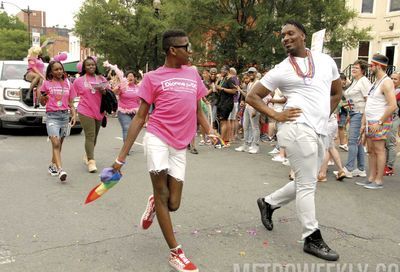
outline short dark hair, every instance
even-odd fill
[[[137,74],[132,70],[127,70],[124,75],[126,78],[129,74],[133,74],[136,78]]]
[[[53,78],[53,76],[51,72],[52,72],[52,67],[55,65],[53,64],[59,63],[61,66],[63,70],[63,74],[62,78],[64,81],[66,77],[64,68],[63,64],[59,61],[50,61],[50,62],[46,70],[46,80],[52,80]]]
[[[340,73],[340,79],[343,80],[347,80],[347,76],[343,73]]]
[[[126,78],[127,78],[129,74],[133,74],[134,78],[135,78],[134,81],[136,85],[139,81],[140,79],[141,81],[141,77],[140,73],[136,72],[132,70],[127,70],[124,75],[125,77]]]
[[[363,73],[364,74],[368,69],[368,64],[365,60],[359,59],[357,60],[352,64],[355,65],[359,65]]]
[[[223,71],[229,72],[229,68],[231,68],[227,65],[223,65],[220,70]]]
[[[187,35],[185,31],[177,29],[173,29],[175,30],[168,30],[163,33],[162,40],[162,47],[165,53],[166,51],[166,54],[171,46],[176,45],[176,38],[185,37],[187,37]]]
[[[95,63],[96,67],[95,74],[98,75],[101,73],[99,72],[96,60],[92,57],[88,56],[90,57],[88,57],[83,61],[82,66],[82,70],[80,74],[80,76],[82,76],[86,74],[85,65],[87,61],[91,60]]]
[[[284,25],[293,25],[300,30],[307,36],[307,33],[305,27],[299,22],[295,20],[291,19],[285,21]]]

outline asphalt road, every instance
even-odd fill
[[[280,209],[274,215],[275,229],[269,233],[260,222],[256,199],[279,188],[287,182],[289,168],[272,161],[266,153],[273,148],[267,143],[262,143],[260,154],[253,155],[235,152],[233,148],[219,150],[208,146],[198,147],[199,155],[188,154],[188,166],[181,207],[172,217],[177,238],[182,244],[187,256],[203,271],[300,271],[305,267],[319,266],[320,271],[357,271],[400,271],[400,175],[385,178],[385,188],[381,190],[368,190],[354,184],[356,178],[338,182],[334,179],[330,166],[328,182],[318,184],[316,197],[317,215],[322,233],[327,243],[340,254],[340,261],[330,264],[302,252],[301,227],[296,217],[294,202]],[[24,131],[11,134],[0,134],[0,204],[1,208],[0,225],[0,271],[172,271],[168,264],[168,249],[157,223],[146,231],[140,230],[138,224],[152,189],[141,145],[136,145],[123,170],[123,179],[100,199],[88,205],[83,205],[87,194],[99,182],[98,174],[88,174],[82,161],[84,140],[84,135],[74,135],[66,139],[62,153],[64,168],[68,173],[68,183],[64,185],[46,172],[51,150],[45,133],[32,133]],[[98,169],[111,165],[122,143],[119,122],[115,119],[109,119],[108,127],[100,131],[96,152]],[[346,159],[346,153],[341,152],[342,160]],[[395,167],[400,170],[399,159]]]

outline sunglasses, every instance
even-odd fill
[[[191,43],[188,43],[184,45],[174,45],[170,47],[179,48],[184,48],[187,52],[192,51],[192,48]]]

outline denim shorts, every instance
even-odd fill
[[[346,127],[347,119],[348,115],[348,111],[344,109],[341,109],[339,112],[339,114],[338,127],[342,128]]]
[[[68,110],[64,110],[66,111],[46,112],[46,125],[47,133],[49,137],[55,136],[61,138],[67,136],[67,133],[69,121],[69,114]]]
[[[167,173],[178,181],[183,182],[185,178],[186,158],[186,148],[178,150],[169,145],[153,134],[146,131],[144,138],[144,152],[147,159],[148,172],[153,173],[157,173],[164,170],[167,170]]]

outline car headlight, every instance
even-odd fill
[[[21,91],[20,89],[12,88],[6,88],[4,92],[4,98],[8,100],[20,100],[21,98]]]

